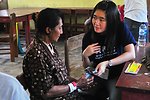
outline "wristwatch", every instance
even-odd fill
[[[112,61],[110,59],[108,62],[108,67],[109,69],[112,65]]]

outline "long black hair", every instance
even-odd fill
[[[101,10],[105,12],[106,21],[107,25],[106,26],[106,30],[104,32],[106,36],[105,45],[106,43],[107,49],[111,50],[110,49],[112,50],[115,45],[116,41],[116,34],[118,31],[118,27],[120,24],[121,23],[120,16],[118,9],[116,5],[113,1],[107,0],[106,0],[99,2],[94,8],[91,16],[91,20],[92,19],[94,14],[96,10]],[[92,20],[91,21],[91,29],[93,33],[92,35],[94,35],[95,31],[94,32],[94,28],[92,24]]]

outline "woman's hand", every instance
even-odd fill
[[[106,68],[108,65],[108,61],[104,61],[100,63],[99,63],[96,68],[97,74],[99,76],[103,73],[105,72]]]
[[[86,78],[86,75],[85,74],[83,75],[82,76],[77,82],[77,86],[78,88],[82,88],[86,87],[92,83],[94,79],[93,75],[91,78]]]
[[[100,45],[99,47],[98,43],[95,43],[90,45],[83,51],[83,55],[86,57],[92,56],[91,55],[99,52],[100,50]]]

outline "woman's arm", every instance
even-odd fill
[[[104,61],[98,64],[96,68],[97,72],[98,70],[98,75],[100,75],[105,72],[106,67],[109,67],[107,66],[112,67],[114,66],[125,62],[131,60],[135,59],[135,49],[133,44],[129,44],[125,46],[124,49],[124,53],[117,57],[109,60],[108,61]]]
[[[51,98],[61,96],[66,94],[69,93],[70,90],[68,85],[56,85],[54,86],[50,89],[49,89],[47,93],[43,95],[43,98]]]
[[[100,45],[99,47],[98,43],[93,43],[95,44],[88,45],[85,50],[84,50],[82,54],[83,62],[83,66],[85,67],[89,65],[90,65],[89,55],[90,56],[93,54],[95,54],[99,52],[100,50]]]
[[[82,56],[83,62],[83,67],[86,68],[86,66],[90,65],[90,61],[88,57],[85,57],[84,55]]]
[[[93,82],[93,77],[89,79],[87,79],[85,75],[81,75],[83,76],[78,80],[76,81],[78,82],[73,82],[68,84],[68,85],[57,85],[51,86],[53,87],[49,89],[47,93],[43,95],[43,98],[51,98],[61,96],[66,94],[70,92],[71,90],[73,92],[70,86],[69,87],[69,84],[73,84],[74,85],[73,83],[75,83],[76,87],[75,91],[78,87],[79,88],[87,87],[87,85]]]
[[[123,63],[127,61],[135,59],[135,48],[133,44],[129,44],[125,46],[124,49],[124,53],[119,56],[115,58],[111,59],[111,63],[112,67],[119,64]]]

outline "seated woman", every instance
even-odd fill
[[[39,13],[38,16],[36,23],[36,29],[37,31],[34,39],[28,48],[28,49],[23,61],[23,71],[26,82],[28,86],[28,89],[30,93],[30,96],[31,100],[59,100],[84,100],[83,96],[82,96],[77,92],[78,88],[83,88],[85,87],[93,81],[93,78],[87,79],[84,74],[79,80],[75,80],[73,81],[71,80],[72,78],[68,76],[68,72],[65,65],[59,57],[58,53],[53,44],[53,42],[57,42],[60,36],[63,32],[62,27],[63,26],[61,14],[57,9],[46,8]]]
[[[119,89],[115,87],[117,80],[121,73],[123,68],[126,61],[133,60],[135,57],[135,50],[134,45],[137,43],[129,30],[125,24],[121,21],[119,12],[117,7],[115,3],[109,0],[104,0],[100,2],[94,7],[90,22],[91,27],[90,28],[83,38],[82,48],[83,52],[83,61],[85,66],[89,66],[89,65],[96,69],[98,73],[97,73],[99,77],[95,78],[94,83],[98,83],[89,90],[93,92],[88,93],[94,96],[95,98],[92,98],[92,100],[97,100],[98,97],[99,99],[100,100],[106,100],[107,97],[109,97],[109,100],[121,100],[121,97]]]
[[[25,91],[23,87],[17,79],[10,75],[0,72],[0,90],[1,88],[0,93],[0,100],[30,100],[29,96],[26,91]]]

